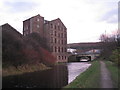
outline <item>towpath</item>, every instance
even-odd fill
[[[101,88],[113,88],[113,85],[110,73],[107,68],[105,63],[102,61],[100,61],[101,67],[101,82],[100,82],[101,84]]]

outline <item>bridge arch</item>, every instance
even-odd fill
[[[83,61],[80,59],[86,59],[86,61],[91,61],[92,59],[92,57],[88,55],[84,55],[86,56],[82,55],[83,56],[78,55],[70,55],[68,58],[68,62],[78,62]]]
[[[85,58],[85,61],[91,61],[91,56],[78,56],[76,57],[77,61],[81,62],[79,61],[84,61]]]

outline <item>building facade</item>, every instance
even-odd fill
[[[25,36],[31,33],[35,32],[39,33],[41,37],[43,37],[47,39],[47,43],[50,49],[50,50],[55,57],[56,57],[58,63],[59,62],[67,62],[67,29],[63,23],[59,18],[56,19],[51,21],[45,20],[44,21],[44,17],[43,17],[38,14],[39,15],[30,18],[24,21],[23,22],[23,35]]]

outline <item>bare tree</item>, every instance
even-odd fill
[[[105,58],[105,59],[109,59],[110,61],[110,57],[112,54],[113,50],[117,49],[119,47],[120,41],[120,37],[118,31],[117,33],[109,35],[106,35],[106,33],[101,35],[100,38],[100,39],[103,44],[101,50],[102,48],[102,51],[101,56]]]

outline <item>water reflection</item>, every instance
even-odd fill
[[[3,77],[3,78],[2,82],[3,81],[2,85],[4,85],[1,87],[6,88],[60,88],[68,84],[68,75],[67,66],[63,65],[59,65],[54,67],[53,68],[53,69],[45,71],[41,71],[43,72],[39,71],[30,73],[26,73],[21,75],[17,75],[5,77]]]
[[[75,62],[73,63],[68,63],[64,65],[62,65],[54,66],[53,69],[48,70],[44,71],[38,71],[30,73],[26,73],[21,75],[17,75],[11,76],[3,77],[2,82],[3,80],[2,84],[3,86],[1,87],[6,88],[61,88],[74,80],[78,75],[86,70],[91,64],[87,62]]]
[[[68,83],[72,82],[75,78],[87,69],[91,64],[88,62],[76,62],[72,63],[69,63],[67,64],[68,68]]]

